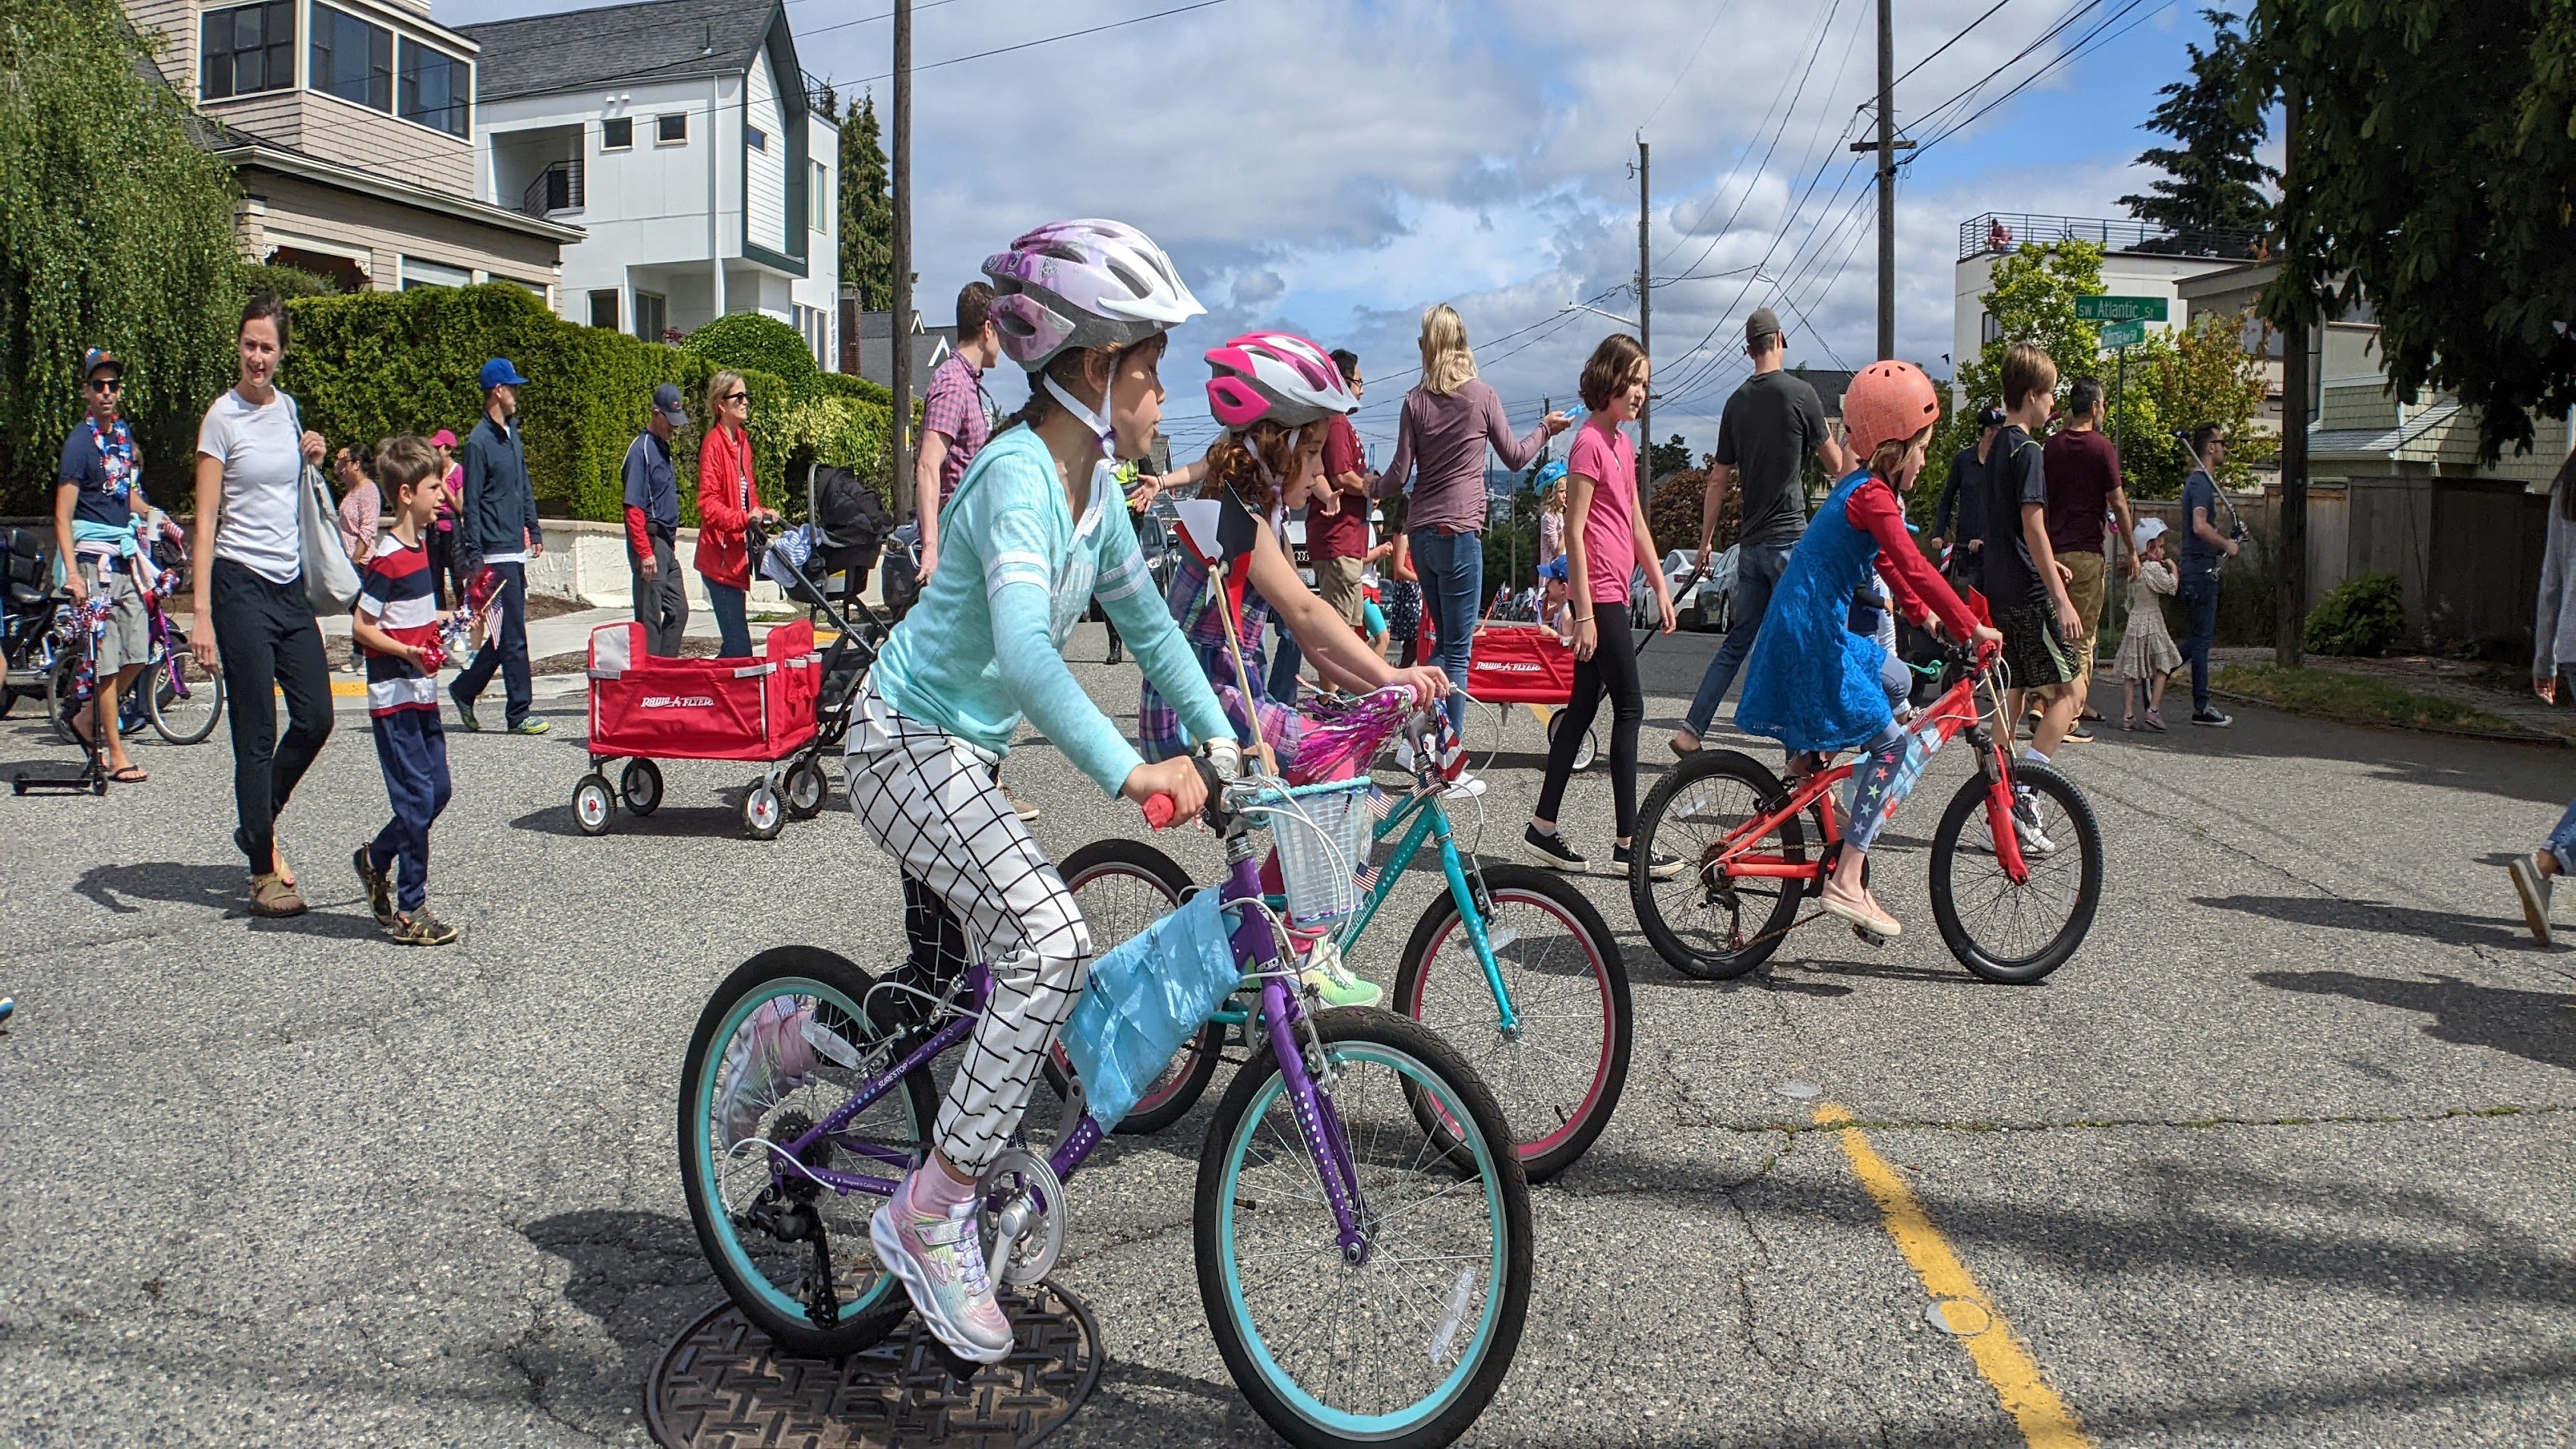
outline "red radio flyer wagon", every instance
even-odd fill
[[[1576,661],[1571,647],[1552,629],[1542,624],[1481,621],[1472,643],[1469,676],[1463,685],[1470,700],[1496,706],[1506,727],[1511,705],[1524,705],[1542,722],[1552,742],[1560,711],[1569,703]],[[1577,748],[1574,769],[1587,769],[1597,755],[1597,744],[1589,735]],[[1427,611],[1421,625],[1422,653],[1427,662],[1435,634]]]
[[[726,760],[764,763],[740,805],[743,828],[753,839],[775,838],[787,816],[810,818],[822,809],[827,784],[817,757],[823,657],[817,652],[812,623],[800,619],[771,628],[759,658],[693,659],[648,656],[641,623],[629,621],[599,626],[591,634],[588,679],[589,772],[576,783],[573,798],[576,821],[586,835],[604,834],[618,802],[638,816],[650,815],[664,796],[658,760]],[[604,769],[619,757],[628,760],[613,791]]]

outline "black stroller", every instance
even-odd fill
[[[891,626],[859,597],[893,529],[893,519],[873,489],[845,468],[817,467],[809,478],[808,523],[772,539],[754,525],[749,536],[755,571],[778,583],[787,598],[812,610],[837,635],[824,654],[816,736],[786,771],[787,778],[825,783],[819,760],[826,750],[838,750],[846,736],[857,692]],[[790,814],[806,819],[819,812],[830,791],[828,784],[808,801],[792,790],[785,802]]]
[[[50,701],[60,672],[55,622],[70,597],[51,588],[52,535],[32,529],[0,528],[0,658],[5,664],[5,680],[0,680],[0,715],[6,715],[21,695]]]

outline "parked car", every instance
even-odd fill
[[[1694,582],[1695,551],[1677,550],[1667,554],[1662,566],[1674,603],[1678,628],[1699,631],[1723,631],[1729,626],[1728,609],[1736,568],[1736,551],[1733,547],[1712,556],[1708,570]],[[1651,598],[1640,598],[1640,606],[1651,609]]]

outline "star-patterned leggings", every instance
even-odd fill
[[[1853,850],[1868,851],[1890,817],[1912,789],[1937,744],[1921,734],[1890,724],[1865,745],[1849,779],[1846,841]]]

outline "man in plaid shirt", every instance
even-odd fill
[[[978,280],[961,289],[956,304],[956,347],[934,372],[924,397],[923,433],[916,468],[916,514],[919,524],[919,582],[926,587],[938,564],[939,513],[990,434],[980,375],[999,358],[998,332],[987,316],[994,294],[990,285]]]

